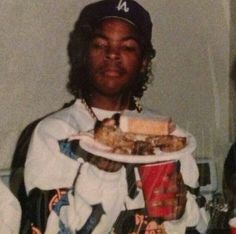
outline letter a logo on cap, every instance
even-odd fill
[[[118,4],[117,9],[118,11],[122,10],[127,13],[128,11],[129,13],[129,8],[127,7],[127,3],[125,0],[124,2],[121,0],[120,0]]]

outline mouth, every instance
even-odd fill
[[[120,70],[112,69],[105,69],[103,73],[104,73],[105,76],[112,77],[116,77],[121,75],[122,74]]]
[[[125,69],[121,68],[123,67],[118,66],[106,65],[107,66],[103,66],[100,70],[100,73],[106,76],[111,77],[117,77],[121,76],[125,73]]]

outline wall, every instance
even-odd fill
[[[229,2],[220,0],[194,1],[159,1],[158,7],[160,11],[154,13],[154,18],[157,23],[155,42],[157,46],[157,55],[155,67],[155,71],[156,79],[145,100],[150,106],[154,105],[175,119],[177,123],[192,132],[197,137],[198,147],[196,153],[196,157],[212,157],[216,160],[219,181],[221,181],[221,177],[223,162],[229,147],[229,132],[230,128],[229,121],[230,114],[229,109],[229,27],[230,23],[229,18]]]
[[[198,142],[197,157],[215,157],[218,166],[219,180],[221,180],[222,163],[229,146],[229,113],[229,0],[140,0],[151,13],[154,23],[153,42],[157,51],[157,56],[153,62],[153,69],[155,78],[153,83],[145,94],[144,105],[157,109],[170,116],[181,126],[187,129],[195,135]],[[94,1],[82,0],[43,0],[39,1],[25,0],[2,0],[0,4],[0,21],[1,27],[0,36],[1,52],[0,75],[1,79],[0,90],[0,103],[1,107],[0,120],[0,168],[9,168],[16,141],[21,131],[32,121],[60,107],[72,98],[66,91],[65,85],[69,68],[67,62],[66,47],[69,33],[78,14],[78,10],[87,3]]]
[[[231,123],[230,134],[231,140],[234,141],[236,140],[236,92],[236,42],[236,26],[235,28],[236,22],[236,2],[235,0],[231,0],[230,3],[231,22],[230,27],[230,79],[230,125]]]

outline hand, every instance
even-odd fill
[[[168,216],[164,214],[165,212],[163,211],[163,215],[160,217],[163,221],[166,220],[175,220],[181,218],[184,213],[186,205],[187,200],[186,193],[187,195],[187,190],[183,180],[182,175],[180,172],[174,172],[173,174],[163,178],[163,182],[159,187],[154,189],[154,191],[156,198],[155,205],[157,209],[162,210],[171,209],[172,212],[168,212]],[[140,180],[136,182],[138,187],[142,189],[142,183]],[[168,182],[168,186],[164,185],[167,180]],[[167,195],[168,197],[165,199],[162,198]],[[161,198],[158,200],[157,196]],[[168,194],[172,194],[169,197]]]
[[[156,196],[160,195],[160,196],[164,194],[172,194],[174,195],[170,197],[165,200],[158,201],[156,205],[157,205],[157,207],[161,209],[165,209],[168,207],[172,207],[172,212],[165,216],[161,217],[164,220],[175,220],[181,218],[184,213],[187,200],[186,196],[187,192],[186,188],[183,181],[181,173],[180,172],[172,175],[171,177],[167,178],[169,181],[168,185],[169,185],[167,188],[163,187],[158,188],[155,192]],[[165,179],[164,177],[163,180]]]
[[[121,169],[119,168],[121,168],[123,164],[121,163],[110,160],[100,157],[95,156],[91,154],[89,154],[88,157],[90,163],[94,165],[98,168],[105,171],[110,172],[115,172],[119,170]]]

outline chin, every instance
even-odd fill
[[[108,87],[103,87],[102,91],[101,89],[101,93],[102,93],[109,96],[120,96],[124,94],[124,89],[120,89],[116,87],[118,86],[106,86]]]

